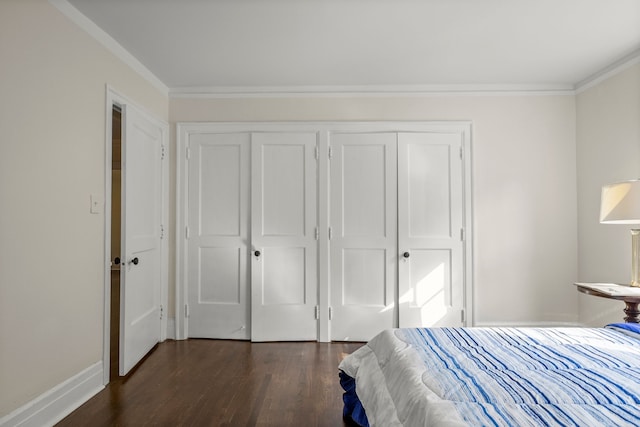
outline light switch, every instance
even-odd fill
[[[90,195],[90,213],[93,214],[97,214],[101,213],[102,208],[101,203],[99,196],[93,195],[94,194]]]

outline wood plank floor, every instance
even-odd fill
[[[253,343],[238,341],[189,339],[185,341],[169,341],[162,343],[127,377],[113,381],[103,390],[63,420],[57,426],[332,426],[343,426],[342,413],[342,390],[339,383],[337,366],[344,356],[360,347],[363,343]]]

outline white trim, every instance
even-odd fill
[[[66,0],[48,0],[52,5],[160,91],[171,98],[266,98],[299,97],[411,97],[438,96],[511,96],[534,95],[574,95],[592,87],[635,64],[640,63],[640,49],[634,51],[575,84],[443,84],[419,85],[378,85],[312,86],[234,86],[168,87],[151,71],[112,37],[83,14]]]
[[[85,31],[113,54],[165,95],[169,94],[169,88],[152,72],[113,38],[78,10],[66,0],[49,0],[50,3],[77,25]]]
[[[98,362],[52,388],[31,401],[0,419],[0,427],[37,427],[52,426],[61,420],[103,389],[102,378],[103,369],[102,362]]]
[[[475,285],[475,261],[473,249],[474,247],[474,239],[473,216],[474,212],[473,169],[473,124],[470,120],[465,126],[461,126],[463,134],[462,148],[463,164],[462,168],[463,178],[463,225],[464,229],[463,258],[464,308],[465,312],[463,326],[473,326],[475,318],[477,297],[475,297],[477,292]]]
[[[378,85],[356,86],[219,86],[170,88],[169,93],[169,98],[261,98],[336,97],[401,97],[450,96],[511,96],[534,95],[575,95],[574,85],[568,84],[532,85],[461,85]]]
[[[599,84],[605,80],[627,69],[636,64],[640,63],[640,49],[639,49],[613,63],[601,70],[593,74],[587,78],[579,82],[575,86],[575,92],[578,94],[586,90]]]
[[[489,327],[493,328],[498,327],[513,327],[517,328],[538,327],[582,327],[583,325],[578,322],[545,321],[531,321],[505,322],[499,321],[501,322],[479,322],[474,325],[474,327]]]
[[[187,177],[188,169],[188,161],[186,155],[186,151],[188,140],[188,131],[184,129],[185,124],[179,123],[176,126],[176,195],[175,216],[176,216],[175,241],[175,340],[183,340],[188,338],[188,319],[186,315],[185,305],[187,300],[187,245],[185,231],[185,227],[187,223],[187,209],[188,181]]]
[[[330,248],[329,239],[325,238],[319,238],[321,234],[327,233],[330,225],[329,221],[330,215],[330,183],[329,136],[329,132],[318,132],[318,146],[317,173],[317,225],[318,229],[317,264],[317,285],[317,300],[319,309],[318,334],[318,342],[331,342],[331,323],[329,317],[329,311],[331,308],[331,289],[330,266],[329,262],[330,258]],[[320,200],[328,202],[322,204]],[[323,287],[323,282],[328,285]]]
[[[110,313],[111,291],[111,213],[112,145],[112,109],[114,105],[122,106],[131,105],[141,112],[143,116],[161,129],[162,135],[162,143],[165,147],[165,157],[162,161],[162,211],[161,215],[164,228],[168,231],[169,189],[169,124],[158,118],[147,110],[116,91],[113,87],[106,84],[105,124],[105,178],[104,253],[104,262],[105,268],[104,272],[103,347],[103,384],[108,384],[110,376]],[[165,308],[160,327],[160,341],[167,340],[168,330],[168,286],[169,240],[167,232],[161,241],[161,291],[160,303]]]

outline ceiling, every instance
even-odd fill
[[[67,0],[70,4],[112,37],[174,92],[230,90],[240,88],[432,87],[475,87],[492,85],[552,89],[571,89],[613,63],[627,57],[640,55],[640,0],[111,0]]]

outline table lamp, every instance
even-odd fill
[[[600,223],[611,224],[640,224],[640,180],[631,180],[602,186],[600,218]],[[631,286],[636,287],[640,287],[640,229],[635,228],[631,230],[632,242],[632,275]]]

